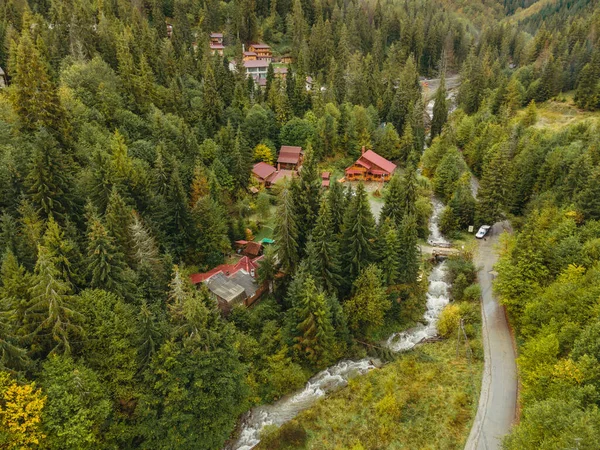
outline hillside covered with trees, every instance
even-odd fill
[[[4,0],[0,8],[0,178],[0,448],[220,449],[232,435],[240,415],[256,404],[267,403],[303,385],[315,372],[338,360],[366,354],[365,344],[417,321],[424,296],[419,240],[426,237],[432,192],[446,204],[441,225],[446,236],[458,235],[468,227],[510,217],[518,232],[504,241],[496,288],[510,314],[521,350],[523,418],[506,443],[509,448],[553,448],[600,435],[598,320],[600,237],[600,125],[593,111],[600,109],[600,11],[596,1],[504,2],[253,0]],[[239,242],[271,225],[275,245],[265,252],[257,278],[272,288],[253,308],[237,307],[224,316],[204,285],[192,286],[188,276],[224,264]],[[379,218],[372,213],[373,194],[357,183],[354,190],[332,180],[329,190],[321,188],[321,171],[348,167],[365,146],[398,165],[397,172],[381,192]],[[303,146],[305,162],[298,176],[269,190],[256,188],[251,172],[255,162],[273,163],[281,145]],[[285,78],[270,65],[263,87],[245,74],[242,51],[252,42],[268,42],[277,58],[290,58]],[[425,116],[428,93],[422,78],[441,78],[430,117]],[[444,81],[449,74],[461,74],[454,113]],[[223,33],[224,55],[211,51],[208,40],[214,32]],[[471,173],[481,180],[477,201],[470,192]],[[557,125],[556,116],[569,117],[569,123]]]

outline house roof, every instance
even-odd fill
[[[251,269],[257,269],[262,256],[254,259],[251,259],[244,255],[236,264],[222,264],[205,273],[198,273],[190,275],[190,279],[193,284],[197,284],[206,281],[219,274],[222,274],[228,278],[240,270],[244,270],[250,274]]]
[[[223,34],[221,33],[211,33],[210,37],[213,38],[223,38]]]
[[[395,170],[397,166],[395,164],[379,155],[371,150],[367,150],[359,159],[365,160],[377,166],[387,172],[391,174]]]
[[[272,184],[274,184],[283,179],[287,177],[292,177],[296,174],[293,170],[287,170],[283,169],[274,173],[269,179],[268,181]]]
[[[255,294],[258,289],[258,286],[253,277],[247,271],[241,270],[233,274],[230,278],[231,282],[235,283],[243,289],[247,297],[251,297]]]
[[[329,179],[325,179],[323,180],[322,181],[322,187],[329,187],[330,185],[330,181]]]
[[[252,170],[252,173],[259,178],[265,180],[276,171],[276,168],[264,162],[259,162],[254,165],[254,166]]]
[[[261,244],[257,242],[248,242],[245,248],[244,247],[244,252],[247,256],[252,257],[258,257],[262,249],[262,244]]]
[[[321,175],[322,179],[327,180],[330,178],[330,172],[323,172]]]
[[[213,50],[222,50],[226,47],[224,45],[220,44],[210,44],[210,48]]]
[[[257,56],[256,52],[246,51],[244,53],[243,51],[243,56]]]
[[[297,146],[282,146],[279,153],[278,160],[279,163],[298,164],[302,150],[302,148]]]
[[[215,275],[205,282],[210,291],[227,302],[227,303],[231,303],[237,300],[242,300],[247,297],[245,288],[235,281],[227,277],[222,273],[220,273]]]
[[[277,74],[287,74],[288,72],[288,68],[286,67],[275,67],[274,69],[274,73]]]
[[[248,61],[244,61],[244,67],[249,68],[259,68],[268,67],[270,63],[269,61],[265,60],[246,60]]]
[[[256,49],[268,49],[272,48],[268,45],[263,43],[254,43],[249,46]]]

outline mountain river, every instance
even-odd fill
[[[269,405],[261,405],[254,408],[242,417],[238,441],[227,447],[228,450],[250,450],[260,442],[260,433],[265,426],[270,425],[279,426],[294,418],[298,413],[310,407],[319,399],[347,385],[350,378],[362,375],[377,367],[371,358],[366,358],[359,360],[344,360],[318,373],[309,380],[303,389],[284,397]],[[383,344],[396,353],[409,350],[426,339],[436,336],[437,332],[436,326],[439,315],[449,301],[449,285],[445,280],[446,266],[443,261],[435,266],[428,278],[429,284],[427,295],[427,307],[422,323],[411,329],[394,334]],[[450,244],[440,233],[438,223],[440,215],[444,205],[437,199],[432,199],[433,211],[429,226],[430,234],[428,241],[430,245],[446,246]]]

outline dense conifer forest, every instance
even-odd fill
[[[519,348],[522,418],[504,444],[510,449],[567,448],[580,438],[581,449],[594,449],[600,435],[600,117],[600,11],[597,0],[515,1],[365,0],[5,0],[0,3],[0,309],[0,449],[220,449],[232,437],[240,415],[255,405],[271,402],[301,386],[317,371],[343,358],[364,357],[372,343],[418,320],[426,289],[423,274],[428,269],[419,247],[427,236],[432,193],[445,204],[440,226],[447,237],[461,239],[469,226],[510,219],[516,231],[502,240],[495,288],[509,315]],[[241,305],[223,313],[205,283],[192,284],[189,277],[232,261],[239,243],[269,235],[256,277],[267,292],[250,308]],[[365,149],[372,149],[399,167],[391,179],[374,192],[363,185],[336,182]],[[303,164],[299,174],[265,190],[252,174],[255,162],[276,163],[280,146],[302,146]],[[268,43],[276,60],[291,60],[285,67],[270,63],[262,84],[246,74],[244,51],[257,42]],[[211,33],[222,33],[223,54],[210,47]],[[481,182],[477,200],[471,190],[472,175]],[[321,187],[324,171],[333,173],[329,189]]]

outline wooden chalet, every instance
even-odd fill
[[[288,170],[293,170],[297,171],[301,166],[303,158],[303,152],[301,147],[293,146],[282,146],[279,153],[277,163],[277,169],[278,171],[283,169]]]
[[[388,181],[393,174],[397,166],[395,164],[379,155],[371,150],[365,151],[365,147],[363,147],[361,155],[356,162],[345,170],[345,177],[347,181]]]
[[[258,60],[265,60],[271,63],[272,57],[272,51],[270,46],[266,44],[262,43],[253,43],[249,45],[248,51],[256,53]]]

